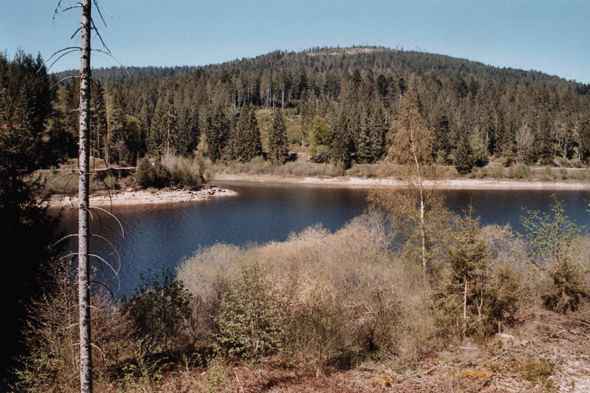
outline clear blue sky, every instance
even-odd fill
[[[260,55],[277,49],[297,51],[315,46],[347,46],[365,44],[416,49],[479,61],[496,66],[537,70],[590,84],[590,0],[327,0],[250,0],[99,0],[100,5],[109,11],[105,15],[108,26],[98,25],[114,55],[125,65],[144,66],[204,65]],[[0,50],[12,55],[17,48],[49,57],[53,51],[77,42],[69,39],[79,22],[79,11],[71,11],[52,20],[56,0],[0,0]],[[55,71],[79,67],[74,54],[54,66]],[[98,53],[93,59],[93,66],[112,66],[118,63]],[[73,4],[75,0],[65,0],[65,4]]]

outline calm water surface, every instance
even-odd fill
[[[113,211],[123,224],[126,238],[122,239],[117,223],[106,215],[94,219],[91,228],[93,232],[109,239],[117,249],[121,259],[119,283],[112,279],[113,274],[105,271],[105,278],[118,295],[131,293],[140,282],[139,274],[165,267],[174,270],[181,260],[193,254],[200,248],[219,242],[241,245],[286,240],[290,234],[319,223],[331,231],[336,231],[367,208],[367,190],[349,188],[227,182],[219,182],[220,186],[237,191],[239,196],[218,198],[206,201],[185,204],[151,205],[128,207],[114,207]],[[523,213],[522,207],[548,212],[552,193],[566,203],[566,211],[571,219],[582,225],[590,224],[590,214],[586,200],[590,200],[590,191],[502,190],[447,190],[447,205],[452,211],[459,212],[472,202],[483,224],[510,224],[517,230],[521,230],[519,218]],[[93,238],[92,250],[116,265],[119,258],[110,254],[112,249],[103,239]],[[77,230],[77,216],[64,213],[63,227],[69,234]],[[77,247],[73,241],[71,247]]]

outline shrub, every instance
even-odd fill
[[[366,356],[387,357],[393,354],[406,359],[415,359],[436,348],[430,340],[435,336],[426,293],[414,290],[423,284],[420,266],[397,259],[389,249],[391,240],[386,224],[377,213],[371,212],[354,220],[334,235],[320,227],[313,227],[280,243],[275,242],[245,249],[226,245],[217,245],[203,249],[181,266],[178,274],[195,298],[194,319],[207,328],[200,330],[201,339],[214,341],[222,353],[233,354],[253,359],[263,353],[253,344],[256,337],[265,337],[267,353],[277,353],[284,361],[347,366]],[[254,327],[255,335],[245,329],[246,320]],[[248,314],[257,305],[258,316]]]
[[[576,311],[579,307],[581,302],[588,294],[586,286],[583,279],[582,273],[579,267],[566,259],[556,264],[549,272],[553,285],[548,288],[542,296],[543,303],[548,308],[564,314],[569,311]]]
[[[46,290],[42,297],[33,301],[29,310],[29,320],[24,342],[27,348],[27,354],[20,359],[21,366],[15,373],[18,379],[15,387],[15,391],[76,391],[79,387],[78,351],[77,347],[79,340],[77,297],[77,277],[70,261],[60,266],[51,266],[48,271],[52,284]],[[95,388],[100,391],[105,390],[112,376],[112,371],[129,353],[132,329],[126,317],[103,287],[95,287],[91,294],[92,316],[91,325],[93,342],[92,361]]]
[[[494,167],[491,172],[491,176],[496,179],[502,178],[504,175],[504,171],[502,167]]]
[[[154,184],[156,173],[155,169],[146,157],[140,160],[137,168],[136,177],[136,182],[140,187],[147,188]]]
[[[549,166],[545,166],[544,171],[545,176],[549,179],[553,179],[554,178],[552,168]]]
[[[531,174],[529,168],[526,164],[522,163],[520,163],[516,165],[516,166],[513,170],[513,175],[512,173],[513,178],[518,179],[529,179]]]
[[[170,182],[170,175],[166,168],[162,164],[158,158],[152,165],[147,158],[143,158],[138,165],[136,175],[136,184],[143,188],[155,187],[156,188],[161,188],[169,186]]]
[[[185,289],[182,282],[174,279],[170,270],[162,270],[152,275],[151,271],[146,275],[141,275],[142,282],[131,297],[124,296],[122,300],[123,304],[123,311],[130,317],[135,329],[134,335],[140,342],[145,351],[149,353],[159,348],[169,351],[173,349],[171,344],[180,342],[180,333],[191,312],[190,303],[192,298],[190,293]]]
[[[212,335],[215,341],[214,348],[225,355],[241,357],[247,359],[257,359],[280,352],[284,329],[281,306],[276,294],[270,291],[258,264],[250,264],[242,267],[241,277],[239,281],[234,283],[229,293],[224,297],[219,306],[219,310],[214,319],[215,326]]]
[[[528,244],[531,261],[551,278],[551,285],[546,288],[542,296],[545,306],[553,310],[564,313],[577,310],[583,298],[588,296],[588,290],[584,282],[580,268],[574,262],[577,251],[574,246],[574,241],[581,232],[581,228],[569,220],[564,213],[564,204],[553,196],[554,202],[552,206],[552,216],[546,213],[542,214],[537,211],[525,210],[529,214],[522,218],[522,224],[526,231],[524,237]]]

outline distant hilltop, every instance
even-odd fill
[[[544,81],[554,84],[574,84],[578,93],[585,94],[589,92],[590,88],[586,85],[536,71],[491,66],[476,61],[420,51],[409,51],[401,49],[394,49],[378,46],[356,46],[351,47],[314,47],[297,52],[279,50],[251,58],[237,59],[222,63],[203,66],[184,66],[164,67],[146,66],[142,67],[128,66],[126,70],[121,67],[99,68],[93,70],[93,75],[105,83],[138,78],[163,78],[203,72],[208,73],[242,71],[289,70],[298,72],[303,69],[312,69],[318,72],[340,70],[365,69],[369,68],[375,71],[393,71],[401,74],[411,72],[422,75],[429,71],[434,72],[440,77],[475,77],[481,80],[501,80],[506,83],[530,83]],[[57,73],[58,79],[77,74],[79,70],[71,70]],[[339,56],[343,58],[335,61]]]

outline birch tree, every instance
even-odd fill
[[[431,242],[429,232],[433,231],[435,224],[444,220],[447,211],[444,205],[444,199],[439,190],[439,183],[442,177],[440,170],[432,165],[432,156],[433,136],[420,112],[418,98],[413,89],[409,89],[404,98],[403,110],[400,118],[396,125],[395,141],[388,154],[399,164],[390,166],[385,170],[386,174],[394,178],[400,183],[397,187],[372,190],[369,197],[373,203],[390,211],[399,228],[405,227],[411,240],[418,240],[420,251],[420,258],[424,274],[428,272],[431,267],[429,254]]]

